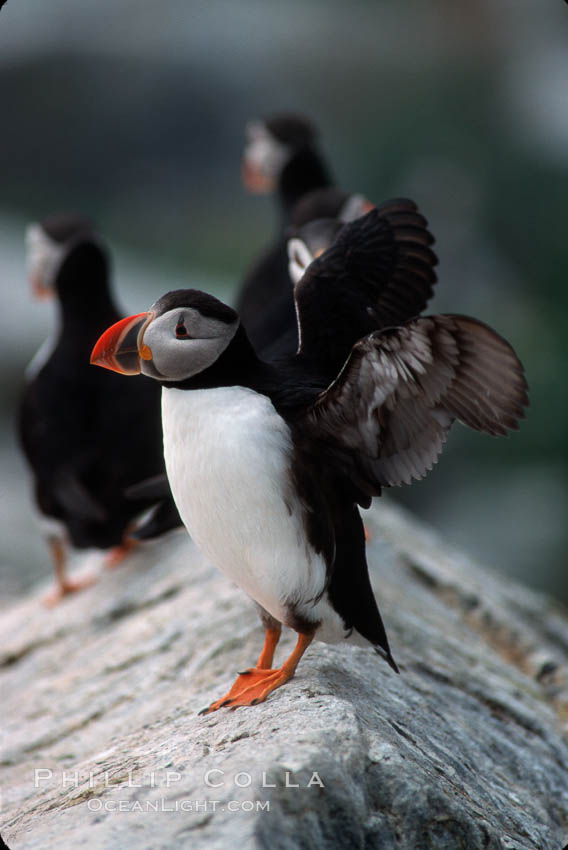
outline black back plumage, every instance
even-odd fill
[[[86,224],[73,227],[73,220],[60,218],[47,221],[43,229],[54,241],[66,242],[73,233],[74,239],[58,270],[55,283],[60,325],[55,346],[49,358],[25,387],[19,413],[19,434],[22,447],[33,473],[36,499],[40,513],[63,523],[74,546],[108,548],[120,543],[129,524],[151,501],[131,501],[125,495],[125,489],[137,481],[163,471],[160,402],[160,388],[149,379],[133,382],[88,365],[92,347],[104,329],[121,317],[109,291],[107,254]]]

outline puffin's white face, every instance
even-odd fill
[[[158,379],[177,381],[186,379],[203,371],[214,363],[228,346],[237,331],[239,319],[230,324],[217,319],[204,316],[196,309],[179,307],[150,319],[142,329],[138,339],[142,373]]]
[[[262,194],[270,192],[274,190],[279,175],[290,157],[290,149],[276,139],[262,122],[252,122],[246,127],[247,143],[243,151],[242,176],[244,185],[250,192]]]
[[[27,227],[26,238],[26,253],[28,276],[35,298],[45,298],[54,294],[55,281],[58,269],[66,253],[65,247],[50,238],[39,224],[33,224]]]

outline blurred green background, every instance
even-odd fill
[[[405,194],[418,201],[436,235],[440,282],[432,310],[470,313],[490,323],[513,343],[527,368],[532,408],[518,435],[498,441],[455,428],[441,462],[426,481],[390,493],[483,561],[567,600],[566,548],[568,541],[567,442],[568,270],[566,205],[568,201],[568,5],[561,0],[404,0],[287,0],[211,0],[207,2],[127,0],[9,0],[0,13],[0,292],[0,372],[2,384],[0,515],[0,598],[17,594],[51,569],[33,522],[26,474],[13,437],[14,414],[26,364],[53,323],[52,305],[33,303],[27,289],[22,238],[26,222],[63,209],[90,213],[111,244],[115,258],[116,286],[125,309],[140,310],[169,288],[188,285],[211,290],[230,300],[246,267],[272,236],[277,219],[270,199],[246,196],[240,185],[239,172],[244,123],[250,118],[290,108],[308,113],[320,128],[323,147],[339,185],[377,200]]]

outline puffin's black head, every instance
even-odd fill
[[[235,311],[214,297],[198,290],[189,289],[172,291],[158,299],[148,311],[119,321],[102,335],[92,352],[91,363],[128,375],[141,373],[163,382],[181,382],[198,374],[214,364],[231,342],[239,327],[239,318]]]
[[[57,294],[60,299],[78,294],[76,289],[103,285],[106,289],[108,269],[106,254],[90,220],[80,215],[61,214],[51,216],[28,227],[26,237],[28,273],[34,296],[44,298]]]
[[[317,219],[337,219],[343,223],[352,221],[370,211],[375,206],[362,195],[348,192],[332,186],[328,186],[313,190],[304,195],[293,208],[290,218],[290,226],[297,229]]]
[[[315,150],[317,143],[317,131],[311,121],[303,116],[295,113],[281,113],[265,119],[250,122],[246,128],[247,140],[243,154],[242,167],[242,176],[245,187],[253,193],[268,193],[274,191],[283,170],[296,154],[303,151]]]
[[[91,237],[94,235],[95,229],[92,221],[87,217],[77,214],[54,214],[42,220],[39,225],[47,237],[57,244],[63,246],[77,240],[80,236]]]
[[[300,114],[291,112],[289,113],[280,113],[264,119],[264,124],[266,128],[272,135],[275,139],[292,150],[298,150],[304,147],[313,146],[317,144],[318,136],[318,132],[314,124],[307,117]]]

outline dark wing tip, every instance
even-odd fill
[[[393,657],[389,649],[386,650],[380,646],[374,645],[374,649],[377,654],[385,661],[386,661],[391,668],[395,673],[400,674],[400,670]]]
[[[484,431],[493,436],[506,436],[509,432],[519,430],[519,420],[524,419],[529,405],[528,386],[523,366],[512,347],[503,337],[483,323],[473,318],[462,316],[439,317],[450,321],[459,351],[456,379],[448,392],[447,400],[452,413],[463,423],[477,430]]]

